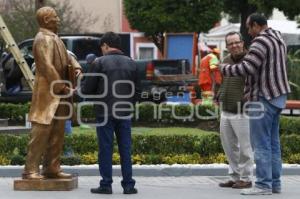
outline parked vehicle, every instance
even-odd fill
[[[175,60],[136,60],[138,68],[142,91],[141,100],[144,101],[151,101],[159,103],[159,102],[166,101],[168,97],[172,96],[181,95],[189,92],[190,87],[197,83],[197,79],[192,75],[188,60],[184,59],[179,59]],[[11,53],[4,52],[1,56],[0,65],[0,102],[22,103],[30,101],[31,99],[32,92],[27,85],[23,77],[23,75],[18,65],[15,61]],[[86,62],[85,58],[87,54],[93,53],[97,56],[102,56],[99,45],[102,34],[92,34],[90,35],[62,35],[61,38],[67,49],[74,53],[82,67],[86,67]],[[30,68],[34,62],[32,51],[33,39],[29,39],[20,43],[19,46],[20,50],[28,64]],[[129,34],[120,34],[122,41],[122,50],[124,54],[130,56],[130,38]]]
[[[2,58],[0,62],[0,69],[1,93],[0,102],[10,102],[14,103],[19,102],[26,102],[31,100],[31,96],[32,92],[28,87],[26,82],[24,81],[23,74],[11,53],[6,53]],[[82,67],[86,66],[85,56],[90,53],[93,53],[98,56],[101,56],[99,48],[100,37],[83,36],[62,36],[61,39],[65,44],[66,48],[72,52],[74,52],[78,60]],[[33,39],[29,39],[22,42],[18,45],[29,67],[31,67],[34,62],[33,54],[32,53]]]
[[[141,101],[152,101],[158,103],[166,101],[171,97],[176,96],[182,96],[189,93],[194,87],[197,83],[197,78],[191,74],[191,70],[190,65],[187,59],[175,59],[173,60],[137,60],[136,62],[138,66],[139,75],[141,83],[141,91],[142,89]]]

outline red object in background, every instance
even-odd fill
[[[193,51],[192,58],[192,73],[193,75],[197,75],[197,68],[196,57],[198,54],[199,49],[198,48],[198,34],[196,33],[194,33],[193,38],[193,49],[192,53]]]
[[[154,64],[151,62],[149,62],[146,67],[146,79],[149,80],[153,80],[154,76]]]

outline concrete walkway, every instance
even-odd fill
[[[133,165],[133,170],[134,176],[154,177],[169,176],[228,176],[228,164],[175,164],[173,165]],[[63,165],[62,168],[65,172],[75,174],[81,176],[98,176],[99,174],[98,165],[83,165],[69,166]],[[18,177],[22,174],[24,166],[0,166],[0,177]],[[283,175],[300,175],[300,164],[283,164]],[[121,176],[121,169],[120,165],[113,165],[113,176]]]
[[[225,199],[256,198],[271,198],[298,199],[300,194],[300,165],[283,165],[283,174],[282,178],[283,194],[274,194],[271,196],[243,196],[239,194],[240,190],[217,187],[219,182],[227,180],[228,165],[224,164],[213,164],[211,165],[133,165],[133,171],[136,181],[136,186],[139,192],[137,195],[123,195],[120,184],[121,178],[121,170],[119,165],[113,166],[114,181],[113,188],[114,195],[105,195],[91,194],[90,189],[98,186],[100,177],[99,176],[98,165],[61,166],[65,172],[79,174],[79,188],[72,191],[13,191],[13,180],[20,178],[24,166],[0,166],[0,199],[69,199],[116,198],[156,199],[216,199],[220,198]]]
[[[137,182],[136,186],[139,192],[137,195],[123,195],[122,190],[120,185],[121,177],[118,176],[114,177],[113,191],[114,195],[106,195],[90,194],[90,187],[98,187],[99,177],[95,176],[81,176],[79,179],[79,188],[72,191],[54,191],[50,192],[46,191],[13,191],[13,180],[17,178],[0,178],[0,198],[3,199],[97,199],[95,198],[112,199],[128,198],[135,199],[215,199],[219,198],[226,199],[255,198],[271,198],[298,199],[300,192],[300,176],[282,176],[283,193],[279,194],[274,194],[271,196],[243,196],[238,193],[241,191],[228,188],[219,188],[218,183],[226,179],[226,177],[210,176],[192,176],[170,177],[143,177],[139,176],[135,178]]]

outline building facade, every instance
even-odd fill
[[[71,2],[75,12],[79,12],[83,11],[88,12],[91,17],[97,19],[95,24],[91,25],[86,28],[88,32],[101,33],[109,31],[113,31],[119,33],[129,33],[131,37],[131,57],[135,59],[154,59],[161,58],[161,55],[158,50],[156,46],[140,32],[131,28],[129,23],[125,15],[123,4],[123,0],[75,0],[77,1],[72,0]],[[51,0],[56,2],[60,2],[64,0]]]

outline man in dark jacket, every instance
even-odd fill
[[[137,90],[138,80],[137,66],[133,60],[122,53],[120,49],[121,43],[120,37],[116,34],[112,32],[107,32],[102,36],[100,44],[103,56],[96,59],[89,69],[84,81],[82,88],[82,93],[88,98],[94,98],[95,108],[97,120],[97,133],[99,149],[98,158],[100,174],[102,177],[99,187],[91,189],[91,193],[112,194],[112,159],[114,132],[115,132],[119,149],[123,179],[121,183],[125,194],[134,194],[138,192],[135,187],[135,181],[132,177],[131,146],[131,119],[135,101],[135,94]]]
[[[249,118],[245,117],[242,112],[243,98],[243,94],[245,83],[245,79],[242,77],[227,77],[229,76],[223,78],[219,94],[219,101],[221,106],[220,131],[221,142],[229,163],[229,174],[231,179],[229,181],[219,184],[220,187],[230,187],[238,189],[244,188],[248,188],[252,186],[251,180],[253,171],[253,155],[250,140]],[[241,62],[246,53],[241,35],[237,32],[229,32],[225,37],[226,46],[230,54],[224,58],[223,63],[233,64]]]

